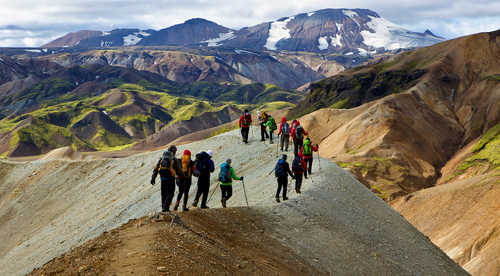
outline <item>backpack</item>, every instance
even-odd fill
[[[191,160],[189,155],[184,155],[183,154],[181,163],[182,165],[182,170],[183,176],[184,178],[188,178],[190,177],[192,173],[192,169],[190,165],[191,165]]]
[[[251,119],[250,115],[245,113],[243,115],[242,125],[245,126],[249,126],[251,121]],[[250,117],[250,119],[248,118]]]
[[[298,140],[303,140],[304,136],[303,127],[299,125],[300,126],[297,126],[295,134],[295,138]]]
[[[203,162],[203,157],[202,153],[197,153],[195,157],[194,166],[193,174],[195,177],[199,177],[201,173]]]
[[[219,181],[223,183],[227,183],[231,182],[231,172],[230,168],[232,168],[226,163],[225,163],[221,166],[221,170],[219,176]]]
[[[284,167],[285,161],[283,159],[279,159],[277,163],[275,169],[275,176],[278,177],[285,177],[287,176],[285,171],[283,167]]]
[[[275,121],[273,117],[269,117],[268,121],[270,121],[270,130],[273,131],[277,129],[277,126]]]
[[[174,158],[173,158],[171,154],[164,154],[162,158],[160,160],[160,164],[158,170],[159,171],[170,170],[171,175],[174,176],[175,176],[175,171],[173,167]]]
[[[292,169],[294,173],[302,173],[304,170],[302,164],[301,158],[298,156],[296,156],[293,161],[292,164]]]
[[[305,155],[312,155],[311,142],[309,140],[305,140],[303,146],[302,154]]]
[[[290,135],[290,127],[288,123],[286,122],[285,121],[282,125],[282,129],[281,130],[283,135]]]

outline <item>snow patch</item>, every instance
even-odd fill
[[[258,56],[258,54],[253,52],[248,51],[239,49],[235,49],[234,51],[238,54],[243,54],[241,53],[256,55]]]
[[[360,16],[354,11],[350,10],[343,10],[343,12],[342,10],[343,14],[349,17],[354,19],[356,16]]]
[[[332,36],[330,37],[331,41],[331,45],[334,47],[342,47],[342,43],[341,42],[342,36],[339,34],[334,35],[336,36]]]
[[[142,39],[142,38],[137,36],[138,33],[133,33],[135,34],[130,34],[126,36],[123,37],[123,45],[126,46],[131,46],[135,45],[141,41]]]
[[[364,44],[377,48],[383,47],[387,50],[393,50],[401,48],[405,48],[425,46],[431,45],[435,43],[443,41],[443,39],[432,37],[430,37],[413,32],[408,31],[401,27],[383,18],[368,16],[371,19],[365,24],[375,32],[373,32],[366,30],[361,31],[360,33],[363,38]]]
[[[111,34],[111,32],[108,32],[104,31],[103,33],[102,31],[102,36],[106,36]]]
[[[368,56],[368,51],[362,48],[358,48],[359,55],[364,56]]]
[[[310,12],[306,14],[309,16],[309,17],[315,14],[315,12]]]
[[[144,37],[150,36],[151,34],[147,32],[143,31],[139,31],[141,32],[136,33],[143,36]]]
[[[113,42],[111,41],[107,41],[101,40],[100,47],[108,47],[112,46]]]
[[[320,50],[324,50],[328,49],[329,43],[328,45],[327,36],[322,36],[324,37],[319,37],[318,40],[319,46],[318,44],[318,49]]]
[[[1,58],[0,58],[0,62],[6,62]]]
[[[272,22],[270,26],[269,33],[266,43],[264,47],[268,49],[269,50],[277,50],[276,45],[280,40],[290,38],[290,30],[286,28],[286,26],[290,21],[294,19],[294,17],[290,17],[285,20]]]
[[[346,56],[353,55],[353,52],[349,52],[344,55]]]
[[[25,49],[26,52],[41,53],[42,51],[38,49]]]
[[[335,23],[338,31],[341,31],[343,26],[343,24],[337,23]]]
[[[219,42],[221,42],[227,40],[233,39],[237,36],[235,36],[233,31],[231,31],[227,33],[219,33],[219,37],[203,41],[199,42],[202,43],[208,43],[207,47],[215,47],[220,46]]]

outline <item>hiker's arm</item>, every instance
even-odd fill
[[[236,176],[234,169],[231,167],[230,172],[231,170],[231,176],[233,180],[241,180],[241,178]]]
[[[278,135],[277,133],[278,137],[281,133],[282,129],[282,123],[280,123]]]
[[[161,161],[162,160],[159,160],[153,171],[152,179],[151,180],[151,184],[154,185],[156,177],[157,177],[159,165]]]
[[[314,147],[314,145],[311,145],[312,150],[314,151],[318,151],[319,147],[319,146],[317,143]]]
[[[292,173],[288,164],[286,166],[286,170],[289,175],[293,178],[295,178],[294,174]]]
[[[211,173],[213,173],[215,169],[214,166],[214,164],[212,160],[209,160],[209,168]]]

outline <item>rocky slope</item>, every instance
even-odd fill
[[[88,39],[93,37],[102,36],[103,32],[101,31],[84,30],[80,31],[69,33],[61,37],[46,44],[41,46],[42,47],[46,48],[65,47],[72,47],[77,45],[81,42],[80,41]]]
[[[312,53],[296,54],[286,53],[274,54],[258,51],[250,51],[237,49],[233,50],[212,48],[167,50],[153,49],[126,49],[100,50],[58,54],[45,56],[40,59],[51,61],[66,67],[81,65],[96,64],[117,66],[140,70],[144,70],[162,75],[170,80],[183,83],[198,81],[223,82],[235,82],[245,84],[253,82],[270,83],[286,89],[294,89],[307,83],[331,76],[343,70],[344,66],[337,61],[335,56],[325,56]],[[362,62],[363,58],[357,61]]]
[[[229,240],[220,244],[221,238],[243,231],[249,235],[237,235],[242,243],[251,246],[256,241],[265,241],[285,249],[284,261],[297,259],[303,268],[329,274],[384,274],[467,275],[464,271],[406,221],[349,174],[325,159],[321,160],[321,169],[315,165],[312,178],[306,182],[300,195],[291,192],[289,201],[279,204],[274,203],[275,178],[266,174],[275,166],[274,146],[258,142],[252,135],[251,145],[240,145],[238,130],[206,140],[180,147],[179,152],[188,147],[193,153],[213,148],[216,166],[230,156],[237,173],[245,176],[245,184],[250,206],[248,210],[212,210],[208,212],[196,211],[189,215],[179,214],[182,223],[166,230],[167,224],[124,227],[93,241],[66,256],[76,256],[87,249],[95,259],[95,269],[102,268],[100,264],[109,260],[111,271],[124,271],[112,266],[127,261],[125,256],[115,259],[108,259],[102,255],[108,245],[130,231],[157,231],[167,239],[185,243],[182,248],[170,244],[168,252],[163,251],[164,244],[156,242],[146,255],[177,254],[173,261],[182,261],[191,252],[193,239],[200,242],[196,250],[201,254],[224,251],[226,255],[234,251],[225,247],[233,245]],[[159,209],[159,184],[152,188],[149,184],[151,168],[162,151],[120,159],[70,162],[66,161],[42,161],[27,163],[0,162],[0,184],[4,192],[0,194],[1,215],[0,238],[5,242],[0,245],[0,274],[18,275],[26,273],[77,246],[125,223],[130,219],[142,217]],[[42,268],[41,272],[50,271],[53,264],[67,274],[88,262],[89,255],[81,259],[58,259]],[[208,269],[230,273],[235,267],[224,267],[225,256],[219,258],[209,257]],[[265,260],[274,260],[270,254],[248,258],[244,247],[236,256],[237,260],[246,256],[248,264],[242,264],[243,268]],[[228,207],[243,206],[245,199],[240,182],[234,184],[234,195]],[[218,233],[214,221],[220,216],[233,219],[224,230],[226,234]],[[138,252],[144,252],[140,239],[146,234],[137,232],[136,238],[127,238]],[[176,231],[182,231],[182,224],[189,229],[216,233],[194,235],[188,233],[178,236]],[[143,262],[140,268],[157,270],[154,258]],[[117,255],[110,256],[134,255],[119,244],[115,245]],[[221,196],[217,192],[209,205],[216,206]],[[244,229],[264,229],[264,234],[254,230],[247,233]],[[262,269],[271,272],[278,263]],[[251,250],[265,249],[266,245],[261,245]],[[171,262],[162,258],[162,265]],[[212,247],[214,243],[220,245],[218,249]],[[214,175],[212,189],[216,184]],[[226,219],[219,223],[225,225]]]
[[[320,110],[304,117],[306,129],[311,129],[313,140],[320,142],[323,156],[333,158],[342,166],[348,168],[366,185],[387,200],[435,185],[441,174],[441,169],[453,155],[470,142],[484,134],[500,121],[500,84],[498,77],[500,70],[498,59],[500,51],[500,31],[465,37],[409,52],[402,53],[379,63],[349,70],[333,77],[311,85],[312,91],[291,113],[296,116],[323,107],[337,108]]]

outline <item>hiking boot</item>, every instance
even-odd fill
[[[192,204],[193,207],[197,207],[198,202],[198,198],[197,200],[196,198]]]
[[[200,207],[202,209],[209,209],[209,207],[205,205]]]
[[[276,197],[276,202],[280,203],[280,198],[278,197]]]
[[[165,213],[170,212],[169,208],[165,208],[167,209],[162,209],[162,212]]]
[[[285,201],[288,200],[288,197],[283,197],[284,202]]]
[[[178,199],[176,202],[173,210],[176,211],[177,211],[180,203]]]
[[[184,205],[183,210],[185,212],[190,210],[185,206]]]
[[[262,139],[259,141],[264,142],[265,142],[265,139]]]
[[[226,209],[226,201],[223,197],[223,199],[221,199],[221,203],[224,209],[225,207]]]

